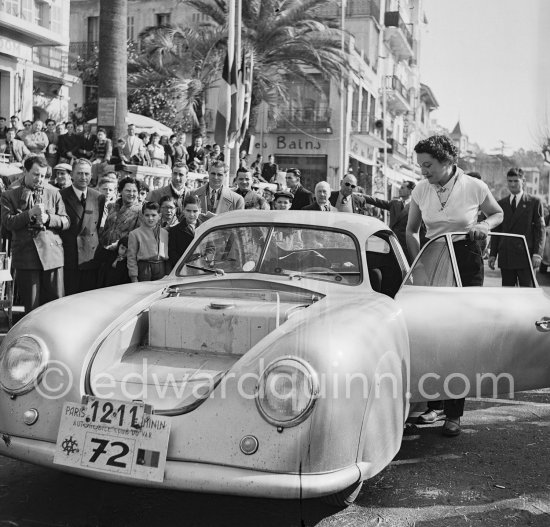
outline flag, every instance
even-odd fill
[[[228,50],[224,63],[218,98],[218,106],[216,115],[215,130],[214,135],[216,143],[222,146],[226,144],[227,140],[230,115],[231,83],[231,75],[232,63],[229,51]]]
[[[243,55],[243,61],[241,69],[241,85],[242,101],[240,105],[240,121],[238,141],[241,142],[244,138],[248,129],[251,105],[252,93],[253,71],[253,55],[247,50]]]

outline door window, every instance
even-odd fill
[[[403,285],[439,287],[453,287],[464,286],[465,277],[471,270],[464,265],[464,255],[470,256],[475,260],[476,256],[482,260],[482,266],[478,284],[487,287],[519,286],[524,287],[536,287],[536,283],[531,266],[531,260],[524,237],[517,235],[505,233],[492,233],[485,242],[476,242],[477,246],[468,241],[464,233],[442,235],[428,242],[421,251],[404,280]],[[495,254],[497,258],[492,269],[490,254]],[[515,283],[510,277],[511,267],[515,268]]]

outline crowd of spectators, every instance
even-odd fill
[[[237,172],[230,179],[221,146],[204,146],[200,136],[187,147],[185,132],[162,137],[158,134],[137,133],[133,123],[128,126],[127,135],[113,142],[102,127],[93,133],[90,124],[57,123],[53,120],[19,123],[17,116],[12,116],[9,127],[5,118],[0,117],[0,154],[5,165],[22,167],[18,174],[0,178],[2,233],[3,248],[11,251],[18,295],[27,312],[52,299],[101,287],[162,278],[171,270],[193,239],[196,227],[213,216],[235,209],[286,210],[317,210],[371,214],[352,173],[344,176],[339,190],[332,191],[327,182],[318,183],[313,193],[302,185],[300,169],[286,169],[286,185],[281,183],[279,168],[272,154],[265,163],[259,154],[251,164],[247,152],[241,152]],[[150,188],[140,179],[130,176],[128,166],[170,167],[171,181],[159,188]]]

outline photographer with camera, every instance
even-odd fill
[[[60,195],[57,189],[45,181],[48,165],[44,156],[30,156],[24,162],[24,176],[22,185],[4,192],[0,199],[2,225],[12,233],[12,263],[16,273],[15,278],[21,300],[27,313],[39,306],[63,296],[63,272],[64,256],[62,242],[58,232],[68,229],[70,222]]]

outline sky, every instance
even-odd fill
[[[468,135],[470,142],[477,142],[487,153],[496,153],[503,141],[508,147],[505,153],[521,148],[539,150],[541,131],[548,127],[548,104],[550,97],[550,61],[543,51],[550,53],[550,0],[424,0],[423,5],[428,23],[422,31],[420,63],[420,80],[431,88],[439,104],[439,109],[432,113],[437,122],[451,131],[459,119],[463,133]]]

